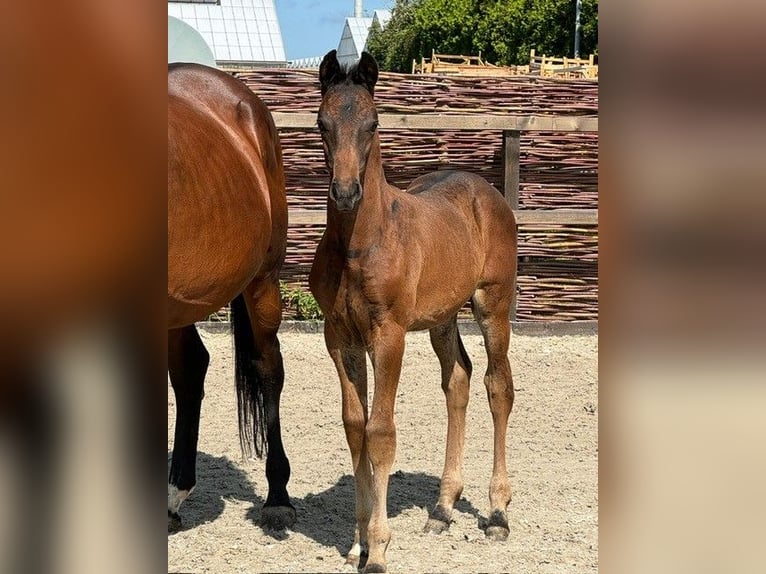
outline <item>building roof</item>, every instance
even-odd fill
[[[381,29],[385,28],[391,17],[391,10],[375,10],[372,17],[350,17],[346,18],[342,35],[337,51],[337,56],[341,65],[350,65],[356,62],[361,56],[362,51],[366,49],[366,43],[372,23],[376,20]]]
[[[203,0],[188,0],[184,2],[168,1],[168,15],[178,18],[191,26],[198,31],[212,50],[218,64],[248,64],[282,66],[286,64],[284,45],[275,7],[274,0],[221,0],[217,3]]]
[[[348,17],[345,21],[344,27],[341,39],[338,46],[337,55],[338,60],[341,65],[349,65],[354,63],[360,58],[361,53],[364,49],[371,24],[372,24],[373,18],[364,18]]]
[[[312,56],[314,57],[309,57],[291,60],[287,64],[287,68],[300,69],[318,69],[320,66],[324,56]]]
[[[374,11],[373,20],[377,21],[381,29],[385,28],[385,27],[390,20],[392,15],[391,10],[379,9]]]
[[[391,10],[375,10],[372,17],[346,17],[341,38],[337,50],[337,57],[341,65],[351,65],[357,62],[361,56],[362,51],[366,48],[366,42],[373,22],[377,21],[381,29],[385,28],[391,17]],[[291,68],[318,68],[322,60],[322,55],[299,59],[288,62],[287,66]]]

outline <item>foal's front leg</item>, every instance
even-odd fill
[[[367,544],[367,529],[372,508],[371,487],[371,473],[365,438],[365,430],[368,418],[366,356],[363,348],[342,348],[328,322],[326,322],[325,337],[328,350],[337,370],[341,384],[342,402],[342,416],[347,440],[351,454],[355,480],[356,508],[356,526],[354,543],[345,561],[357,568],[360,564],[364,548]]]
[[[394,404],[401,371],[404,348],[405,331],[397,325],[390,324],[378,328],[371,339],[371,356],[374,372],[375,387],[371,411],[365,434],[372,471],[373,497],[372,511],[368,528],[369,557],[364,573],[377,572],[385,572],[386,568],[385,552],[390,540],[390,529],[387,522],[387,492],[390,471],[395,457],[396,445],[396,435],[394,419]]]

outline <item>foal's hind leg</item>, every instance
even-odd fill
[[[196,482],[196,464],[198,436],[204,380],[209,362],[209,355],[202,342],[194,325],[168,331],[168,366],[171,383],[175,394],[177,414],[175,426],[174,443],[168,487],[168,530],[174,530],[181,527],[181,522],[178,512],[180,505],[190,493]]]
[[[444,469],[441,482],[439,499],[423,530],[427,532],[441,533],[449,527],[454,504],[461,495],[463,488],[462,466],[465,434],[465,417],[469,394],[469,383],[472,367],[459,335],[455,316],[445,324],[431,329],[430,334],[431,343],[439,359],[441,367],[442,387],[446,397],[448,416],[447,442]]]
[[[506,510],[511,498],[511,491],[506,464],[506,438],[508,419],[513,405],[514,391],[511,370],[508,355],[510,332],[509,315],[512,291],[498,284],[478,288],[473,297],[473,310],[482,332],[488,357],[488,365],[484,380],[494,424],[494,452],[493,469],[489,492],[490,502],[490,512],[486,535],[493,540],[503,540],[508,537],[509,529]]]
[[[266,425],[266,439],[268,451],[266,462],[266,476],[269,487],[267,497],[261,515],[261,525],[269,529],[279,530],[292,526],[296,519],[296,512],[290,501],[286,486],[290,477],[290,466],[282,442],[279,410],[281,393],[284,385],[284,375],[283,362],[277,334],[282,318],[282,303],[277,280],[268,279],[261,282],[253,282],[246,288],[244,295],[251,323],[256,351],[255,368],[262,383],[264,417]]]

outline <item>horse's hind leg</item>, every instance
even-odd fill
[[[251,323],[256,355],[254,366],[262,385],[263,401],[263,412],[265,419],[265,434],[268,452],[266,459],[266,476],[269,487],[260,522],[262,526],[270,529],[279,530],[292,526],[296,519],[296,511],[290,502],[287,486],[290,476],[290,465],[283,446],[279,410],[281,393],[284,386],[284,375],[283,362],[277,334],[282,318],[282,303],[277,279],[269,279],[260,282],[254,281],[245,289],[244,296]]]
[[[209,355],[202,342],[194,325],[168,331],[168,366],[171,383],[175,394],[177,414],[175,426],[174,443],[168,487],[168,530],[180,529],[181,522],[177,511],[196,483],[196,464],[198,436],[204,380],[209,362]]]
[[[506,438],[508,419],[513,405],[514,391],[511,370],[508,355],[510,332],[509,315],[512,291],[500,284],[493,284],[476,290],[473,297],[473,310],[482,332],[488,357],[488,365],[484,380],[494,424],[494,452],[493,469],[489,492],[490,502],[490,513],[486,533],[487,537],[496,540],[503,540],[508,537],[509,529],[506,510],[511,498],[511,491],[506,464]]]
[[[455,316],[445,324],[431,329],[430,334],[431,343],[439,359],[441,367],[442,387],[446,398],[448,417],[447,442],[444,469],[441,481],[439,499],[425,526],[424,531],[429,532],[440,533],[449,528],[453,507],[463,491],[462,467],[465,432],[465,417],[469,394],[469,384],[472,368],[470,360],[461,341]]]

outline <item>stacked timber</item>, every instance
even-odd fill
[[[412,114],[543,115],[598,116],[598,83],[590,80],[566,80],[529,76],[475,78],[381,73],[374,93],[379,112]],[[597,225],[519,225],[519,273],[516,318],[521,321],[539,321],[597,319],[598,312],[598,234]],[[525,132],[521,134],[519,209],[598,208],[598,133],[582,132]],[[438,169],[457,168],[480,174],[502,191],[504,174],[502,132],[494,130],[475,131],[387,129],[381,134],[383,161],[388,181],[404,189],[416,177]],[[319,135],[315,129],[280,129],[290,210],[325,210],[328,179]],[[235,73],[275,112],[316,112],[321,99],[316,71],[284,69],[260,69]],[[287,257],[282,276],[286,283],[307,288],[307,276],[324,225],[301,223],[289,227]]]

